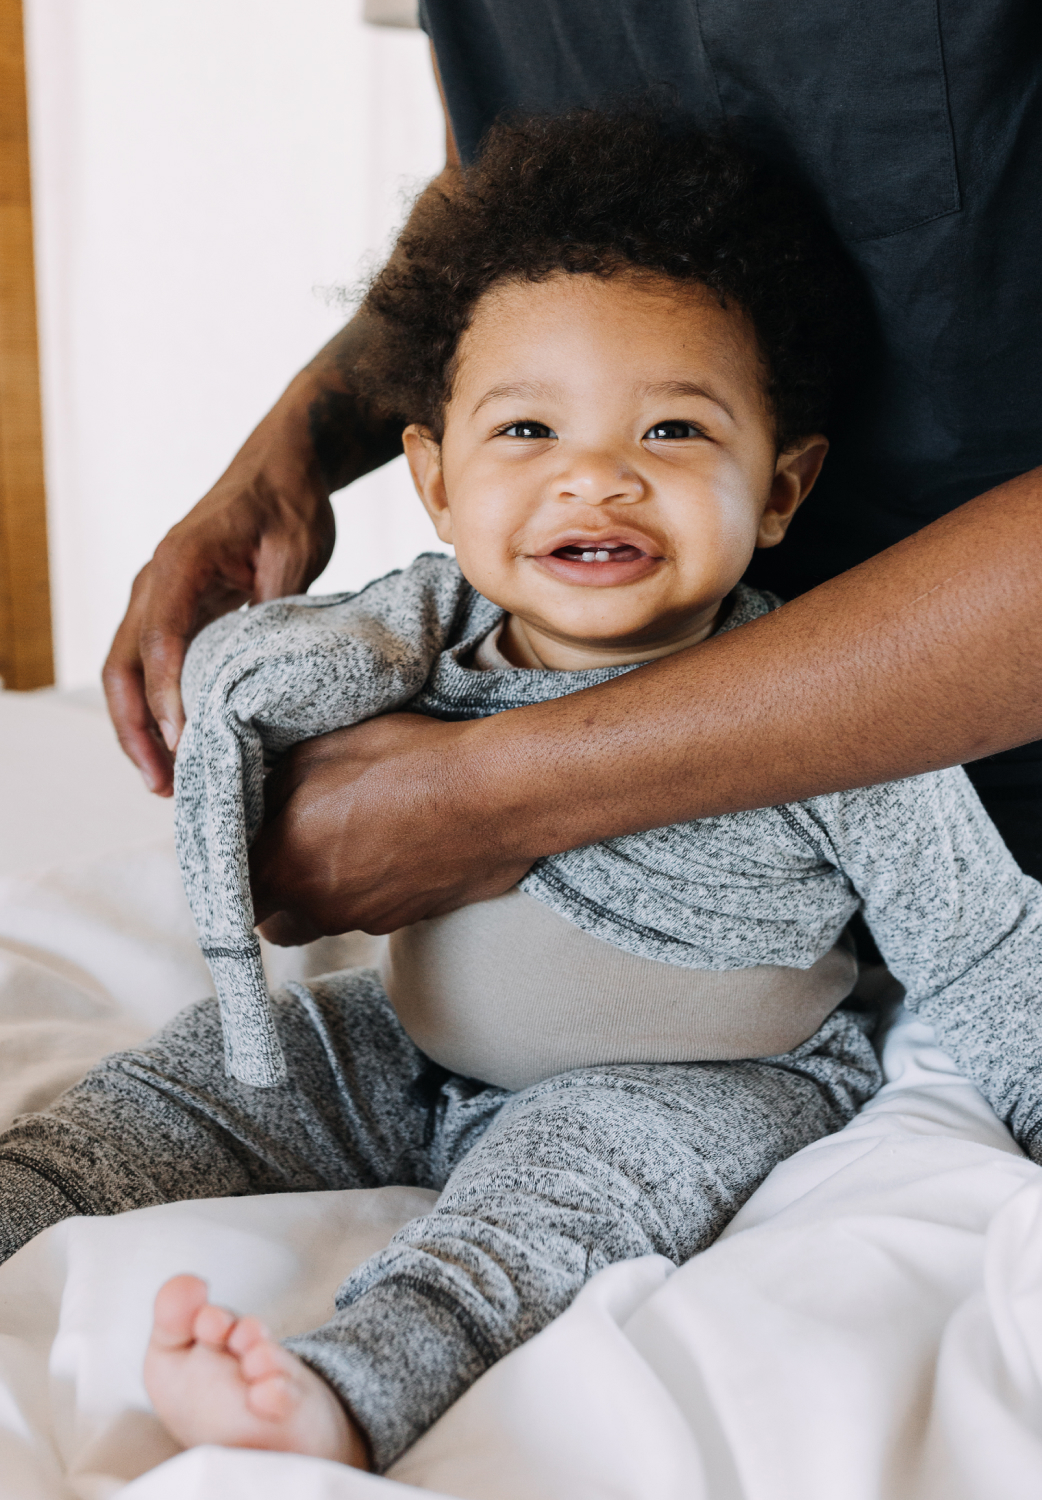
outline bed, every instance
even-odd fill
[[[900,1014],[885,1043],[886,1086],[855,1122],[777,1168],[713,1248],[678,1270],[656,1256],[610,1268],[594,1279],[564,1316],[484,1376],[384,1478],[313,1459],[211,1447],[180,1453],[152,1414],[139,1376],[152,1298],[162,1279],[182,1269],[203,1274],[226,1305],[257,1312],[282,1334],[323,1321],[338,1281],[432,1198],[409,1188],[170,1204],[111,1219],[73,1219],[46,1232],[0,1269],[0,1496],[20,1500],[348,1500],[402,1500],[416,1494],[500,1500],[983,1500],[1042,1491],[1042,1175],[916,1019]],[[138,1039],[209,988],[173,861],[170,805],[147,797],[118,751],[96,694],[0,694],[0,1116],[41,1106],[106,1051]],[[373,958],[373,940],[358,935],[266,956],[275,982]]]

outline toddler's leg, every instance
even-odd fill
[[[458,1079],[446,1083],[439,1138],[448,1184],[433,1213],[409,1224],[344,1283],[337,1295],[338,1315],[321,1329],[286,1343],[335,1388],[367,1437],[376,1469],[382,1471],[491,1365],[563,1312],[589,1277],[612,1262],[658,1252],[679,1263],[710,1244],[774,1165],[805,1145],[840,1128],[880,1084],[879,1066],[864,1035],[850,1015],[838,1011],[805,1046],[781,1058],[740,1063],[604,1067],[573,1071],[506,1098],[488,1129],[474,1144],[472,1112],[484,1106]]]
[[[275,997],[276,1020],[290,1071],[290,1082],[269,1089],[253,1088],[225,1077],[219,1016],[214,1000],[189,1007],[144,1046],[107,1057],[42,1113],[20,1117],[0,1137],[0,1260],[49,1225],[75,1214],[107,1214],[175,1200],[216,1196],[429,1182],[424,1136],[430,1112],[411,1088],[428,1063],[403,1032],[373,971],[354,970],[315,981],[297,994],[284,991]]]

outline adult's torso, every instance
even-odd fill
[[[727,121],[759,149],[799,174],[816,193],[871,289],[875,326],[873,358],[851,416],[837,432],[822,478],[781,548],[757,555],[750,577],[789,598],[874,554],[984,490],[1042,462],[1042,12],[1033,0],[661,0],[425,0],[425,23],[433,38],[460,153],[468,160],[498,112],[608,104],[618,97],[656,90],[664,105],[703,127]],[[1042,748],[1027,747],[973,772],[978,788],[1012,845],[1026,816],[1041,825],[1015,852],[1042,870]]]

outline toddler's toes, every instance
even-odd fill
[[[246,1403],[256,1415],[272,1420],[281,1421],[289,1418],[304,1397],[301,1382],[302,1367],[295,1356],[271,1339],[270,1334],[257,1319],[242,1319],[229,1342],[228,1348],[240,1354],[240,1371],[247,1384]],[[253,1326],[242,1329],[242,1323]]]
[[[276,1375],[292,1380],[298,1372],[299,1366],[295,1358],[280,1346],[269,1339],[255,1341],[241,1358],[240,1368],[244,1378],[249,1382],[259,1381]]]
[[[153,1344],[169,1349],[184,1348],[195,1340],[194,1325],[198,1315],[206,1304],[207,1284],[199,1278],[189,1275],[181,1275],[171,1279],[160,1288],[155,1300],[154,1309]]]
[[[286,1394],[287,1399],[299,1397],[299,1364],[291,1354],[269,1338],[263,1338],[254,1342],[240,1359],[240,1370],[251,1391],[250,1405],[254,1405],[252,1394],[262,1385],[279,1384]]]
[[[227,1342],[227,1351],[238,1357],[240,1372],[247,1386],[246,1401],[249,1408],[257,1415],[269,1420],[282,1421],[289,1417],[300,1400],[295,1378],[297,1361],[272,1338],[269,1331],[256,1317],[244,1317],[237,1322]]]
[[[246,1316],[239,1319],[227,1340],[227,1348],[240,1359],[260,1343],[272,1344],[270,1331],[257,1317]]]
[[[300,1394],[295,1390],[286,1374],[280,1371],[249,1382],[246,1392],[246,1405],[255,1416],[274,1422],[287,1422],[300,1405]]]
[[[199,1310],[194,1321],[193,1330],[195,1339],[201,1343],[216,1348],[223,1348],[236,1325],[236,1317],[226,1309],[207,1303]]]

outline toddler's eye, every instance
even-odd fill
[[[515,438],[530,439],[547,439],[557,436],[547,425],[541,423],[528,421],[517,421],[500,430],[499,435]]]
[[[697,438],[703,435],[701,429],[689,421],[673,420],[654,424],[644,435],[644,440],[672,440]]]

